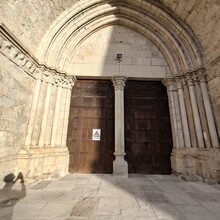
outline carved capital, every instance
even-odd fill
[[[127,77],[123,76],[113,76],[112,78],[112,82],[115,90],[124,90],[126,79],[127,81]]]
[[[185,80],[188,86],[194,86],[194,84],[193,75],[191,73],[187,73],[185,76]]]
[[[55,82],[55,78],[54,77],[55,73],[53,72],[48,71],[50,70],[45,70],[43,73],[43,79],[48,83],[54,84]]]
[[[184,81],[182,77],[183,76],[178,76],[175,78],[176,86],[177,84],[177,89],[183,89],[183,86],[185,82]]]
[[[198,85],[199,82],[197,77],[196,72],[193,72],[192,76],[193,78],[194,84],[197,85]]]
[[[164,78],[166,79],[162,80],[162,83],[165,84],[163,85],[167,87],[167,90],[168,92],[176,90],[175,89],[174,78]]]
[[[196,77],[198,82],[203,83],[201,82],[206,82],[207,80],[206,74],[204,69],[199,69],[196,73]]]
[[[55,75],[55,83],[58,87],[59,86],[63,87],[64,81],[64,77],[61,73],[60,75]]]
[[[75,76],[66,76],[66,80],[65,78],[66,82],[66,87],[70,89],[72,89],[72,88],[74,85],[76,81],[76,80]]]
[[[44,73],[43,69],[39,68],[37,69],[36,69],[34,74],[36,79],[44,80],[43,79],[43,71]]]

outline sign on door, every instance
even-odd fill
[[[93,129],[92,136],[92,140],[96,141],[100,141],[101,137],[101,129]]]

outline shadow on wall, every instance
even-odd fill
[[[13,210],[14,206],[18,201],[26,196],[26,187],[25,187],[23,174],[20,172],[17,176],[17,177],[12,173],[9,174],[5,176],[3,180],[4,180],[5,184],[3,188],[0,191],[0,219],[3,219],[8,220],[12,219],[13,214]],[[16,183],[20,178],[20,185]]]

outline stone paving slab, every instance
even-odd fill
[[[20,200],[16,204],[6,207],[0,206],[0,220],[97,220],[192,220],[216,220],[220,219],[220,189],[219,185],[209,185],[199,182],[194,183],[186,182],[172,175],[131,175],[127,178],[119,178],[104,174],[69,174],[64,177],[57,180],[44,180],[33,183],[25,183],[25,189],[21,187],[21,183],[17,182],[14,184],[6,187],[2,184],[2,188],[0,191],[0,202],[16,197]]]

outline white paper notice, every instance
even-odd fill
[[[101,137],[101,129],[93,129],[92,136],[92,140],[96,141],[100,141]]]

